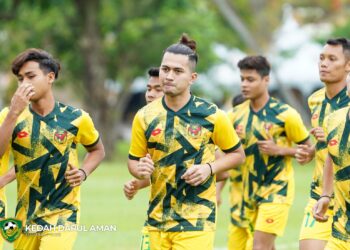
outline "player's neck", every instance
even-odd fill
[[[191,97],[191,93],[186,91],[185,93],[175,96],[165,95],[164,98],[166,106],[170,109],[176,112],[182,108],[187,104]]]
[[[325,84],[326,88],[325,86],[326,96],[330,99],[331,99],[344,89],[346,86],[346,84],[345,79],[341,81],[342,82],[327,84],[326,82]]]
[[[55,106],[55,100],[52,92],[50,91],[48,94],[36,101],[32,101],[31,104],[31,109],[36,113],[41,116],[45,116],[52,112]]]
[[[269,96],[268,92],[267,92],[262,95],[256,98],[252,99],[251,99],[250,103],[251,107],[254,112],[257,112],[264,107],[269,100],[270,96]]]

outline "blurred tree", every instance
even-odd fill
[[[145,74],[147,68],[153,65],[159,65],[163,49],[177,41],[183,32],[187,33],[198,42],[198,51],[200,58],[198,68],[201,72],[217,61],[211,48],[214,42],[221,42],[225,44],[238,45],[236,36],[229,33],[227,28],[220,23],[221,19],[208,3],[199,0],[189,1],[183,0],[173,1],[151,0],[136,1],[124,0],[82,0],[18,1],[2,0],[0,4],[0,41],[1,45],[0,58],[0,71],[9,70],[11,60],[20,52],[29,47],[40,47],[49,51],[61,61],[63,69],[60,79],[57,84],[71,83],[75,90],[75,94],[83,100],[84,107],[92,116],[102,134],[108,157],[113,156],[115,143],[120,132],[121,116],[130,95],[130,86],[135,77]]]

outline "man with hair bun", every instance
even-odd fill
[[[12,98],[9,108],[1,112],[0,143],[0,158],[10,148],[14,158],[15,171],[9,171],[16,174],[17,184],[17,196],[16,219],[21,220],[23,224],[22,233],[14,243],[14,249],[39,250],[49,250],[72,249],[76,238],[77,233],[74,229],[80,218],[80,186],[97,167],[104,157],[104,148],[97,131],[90,116],[85,111],[57,102],[53,95],[52,86],[59,73],[60,65],[48,52],[40,49],[27,49],[16,57],[12,64],[12,72],[17,77],[19,86]],[[87,154],[81,167],[78,169],[78,157],[76,148],[79,142],[87,149]]]
[[[214,104],[208,102],[191,94],[190,87],[198,77],[195,70],[198,59],[196,52],[196,42],[183,35],[179,42],[168,47],[164,52],[161,64],[159,77],[165,97],[156,100],[139,110],[134,119],[132,127],[132,135],[129,156],[128,167],[131,174],[138,179],[151,179],[151,193],[148,212],[147,225],[150,237],[150,249],[154,250],[173,249],[171,250],[189,249],[193,250],[213,249],[216,219],[215,173],[239,166],[244,160],[245,156],[238,137],[225,113]],[[215,160],[215,144],[226,154],[219,159]]]

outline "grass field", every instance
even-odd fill
[[[148,198],[148,190],[143,190],[138,193],[134,200],[130,201],[125,199],[122,190],[124,182],[131,178],[126,167],[126,158],[109,163],[103,163],[82,187],[81,224],[88,228],[92,225],[117,225],[117,232],[80,232],[74,249],[79,250],[94,250],[98,249],[119,250],[135,250],[139,249],[140,239],[140,231],[144,222]],[[299,166],[295,163],[296,194],[294,204],[291,209],[287,228],[284,237],[279,238],[277,242],[277,250],[286,249],[291,250],[298,249],[298,236],[304,209],[308,196],[312,170],[311,166]],[[229,216],[228,197],[223,203],[219,210],[219,214],[215,245],[216,249],[225,249],[227,237],[227,229],[229,221]],[[15,183],[11,183],[7,188],[8,203],[9,209],[8,217],[14,216],[15,200]],[[11,244],[5,243],[5,249],[12,249]],[[226,185],[223,195],[228,195],[228,189]]]

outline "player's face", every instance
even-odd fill
[[[189,60],[188,56],[179,54],[175,54],[166,52],[163,57],[160,69],[159,77],[161,85],[162,85],[164,94],[174,97],[186,93],[189,89],[191,84],[193,83],[197,76],[196,72],[192,72],[189,64]]]
[[[24,64],[23,65],[19,71],[17,78],[18,78],[19,85],[24,84],[22,83],[27,83],[31,84],[34,88],[35,93],[31,98],[30,100],[35,102],[36,101],[40,100],[51,88],[52,83],[54,79],[54,73],[52,72],[47,74],[39,67],[39,63],[34,61],[29,61]]]
[[[349,66],[345,56],[343,52],[343,49],[341,45],[334,45],[325,45],[321,54],[319,58],[319,70],[320,80],[325,83],[328,84],[343,82],[345,77],[347,73],[346,71]]]
[[[147,103],[149,103],[153,101],[158,98],[162,97],[164,95],[159,79],[159,77],[152,77],[154,76],[150,77],[148,82],[147,85],[147,90],[145,94],[145,98]]]
[[[269,77],[267,76],[262,77],[256,70],[240,70],[241,84],[241,88],[242,94],[245,99],[249,99],[253,100],[258,98],[266,92],[268,87]]]

